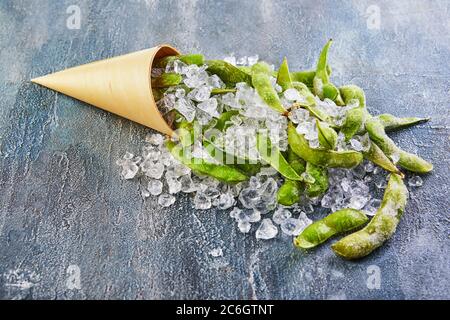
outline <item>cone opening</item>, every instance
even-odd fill
[[[156,108],[158,108],[159,115],[161,118],[160,120],[162,121],[172,130],[172,128],[166,121],[160,111],[156,103],[155,98],[154,98],[150,80],[151,78],[151,70],[152,70],[155,59],[159,59],[168,56],[179,55],[180,53],[178,50],[169,45],[163,45],[159,46],[155,54],[152,58],[150,62],[149,70],[149,77],[150,95],[152,100],[154,101]],[[171,134],[172,135],[175,133],[172,131]]]

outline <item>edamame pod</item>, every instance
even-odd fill
[[[313,223],[303,230],[303,232],[294,239],[294,245],[299,248],[308,249],[312,248],[324,242],[333,236],[353,230],[358,228],[365,224],[368,220],[367,216],[361,211],[353,209],[347,208],[332,213],[326,217]]]
[[[152,78],[151,83],[152,81],[152,88],[166,88],[180,84],[182,80],[182,76],[180,74],[174,73],[164,73],[160,76],[155,78]]]
[[[336,146],[338,138],[338,136],[335,130],[329,126],[326,122],[322,122],[318,120],[316,120],[316,124],[318,132],[318,139],[321,146],[325,149],[333,150]]]
[[[355,85],[347,85],[339,88],[340,93],[345,104],[347,105],[349,104],[351,100],[356,99],[359,101],[359,107],[366,107],[366,101],[365,94],[362,88],[359,87]]]
[[[363,126],[365,119],[366,111],[364,107],[359,107],[348,110],[346,113],[346,117],[340,131],[344,134],[346,142],[347,141],[349,141]]]
[[[248,180],[248,176],[247,176],[237,169],[224,165],[218,164],[214,164],[204,159],[195,158],[186,153],[187,149],[182,147],[180,144],[176,144],[175,142],[168,140],[166,143],[166,145],[171,154],[179,161],[194,171],[203,174],[213,177],[223,182],[228,183],[236,183]]]
[[[266,135],[258,132],[257,137],[257,148],[260,154],[261,158],[269,164],[274,168],[282,175],[286,178],[292,180],[301,181],[301,178],[296,172],[289,164],[281,153],[277,147],[271,145],[270,138]]]
[[[213,74],[215,74],[224,82],[228,85],[234,87],[235,83],[245,82],[251,86],[252,80],[250,75],[242,71],[236,67],[224,61],[220,60],[209,60],[205,62],[208,66],[207,71]]]
[[[395,165],[374,142],[371,141],[369,150],[365,152],[363,152],[364,158],[370,161],[384,169],[390,172],[398,174],[402,176],[403,178],[403,173],[400,172],[400,171]]]
[[[399,129],[405,128],[411,126],[429,121],[430,119],[431,118],[426,118],[408,117],[400,118],[390,114],[383,114],[376,116],[381,122],[383,125],[385,130],[388,131],[393,131]]]
[[[306,171],[304,171],[314,178],[314,183],[306,183],[306,191],[309,197],[316,197],[326,192],[329,186],[328,179],[328,171],[326,168],[320,167],[308,162],[306,166]]]
[[[234,89],[220,88],[215,88],[211,90],[211,95],[217,95],[229,93],[234,93],[238,90]]]
[[[404,211],[408,197],[408,191],[401,177],[395,174],[391,174],[384,195],[381,205],[377,212],[367,226],[356,232],[345,237],[332,245],[333,252],[346,259],[357,259],[366,256],[381,245],[393,235]]]
[[[402,150],[389,138],[385,132],[384,126],[380,120],[376,118],[372,118],[367,121],[365,126],[368,133],[372,141],[374,141],[387,156],[391,157],[398,156],[398,160],[397,164],[402,167],[410,171],[420,173],[425,173],[429,172],[433,169],[433,165],[416,155],[407,152]]]
[[[313,81],[316,74],[316,70],[307,70],[305,71],[300,71],[292,72],[290,73],[291,79],[294,82],[301,82],[305,84],[308,88],[313,89]],[[328,65],[327,64],[326,68],[328,75],[329,76],[330,76],[332,71],[330,66]]]
[[[253,72],[252,77],[252,82],[253,86],[256,90],[264,102],[271,108],[283,114],[287,112],[283,106],[280,100],[276,91],[272,86],[269,75],[265,73],[261,72]]]
[[[288,162],[298,175],[301,175],[306,169],[306,162],[301,158],[297,155],[295,153],[288,145],[287,157]]]
[[[297,132],[295,126],[290,122],[288,125],[288,141],[290,146],[295,153],[306,161],[322,167],[332,167],[351,168],[357,166],[363,160],[363,156],[360,152],[354,151],[341,151],[343,152],[328,150],[310,148],[308,141],[302,135]]]
[[[286,206],[291,206],[298,202],[300,200],[301,194],[301,182],[297,181],[286,179],[279,189],[277,193],[277,199],[278,203],[279,203]]]
[[[193,64],[200,66],[204,64],[204,56],[201,54],[187,54],[189,55],[184,55],[168,56],[161,59],[155,60],[155,62],[153,65],[154,68],[164,68],[170,62],[172,62],[176,60],[179,60],[186,64],[190,65]]]
[[[285,57],[278,71],[277,80],[277,84],[281,86],[283,90],[284,91],[293,87],[292,82],[289,71],[288,63],[286,57]]]

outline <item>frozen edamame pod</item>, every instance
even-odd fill
[[[323,99],[327,98],[333,100],[336,104],[340,105],[344,104],[341,96],[339,91],[329,80],[329,76],[327,68],[328,52],[329,48],[332,43],[331,38],[324,47],[321,52],[319,58],[316,69],[316,73],[313,82],[313,86],[314,92],[319,98]]]
[[[286,179],[279,189],[277,193],[277,202],[285,206],[291,206],[298,202],[300,200],[302,187],[301,186],[301,182],[297,181]]]
[[[316,197],[323,194],[327,191],[329,185],[328,180],[328,171],[327,169],[313,164],[308,162],[306,166],[306,171],[304,171],[314,178],[314,183],[306,183],[306,191],[309,197]]]
[[[258,133],[257,136],[257,148],[262,159],[272,166],[274,168],[282,175],[286,178],[292,180],[301,181],[301,178],[296,172],[289,164],[276,146],[272,146],[270,139],[266,134]]]
[[[381,121],[386,131],[392,131],[404,128],[418,124],[426,122],[430,120],[430,118],[405,117],[404,118],[393,116],[395,115],[387,114],[382,114],[375,117]]]
[[[273,68],[267,63],[263,61],[260,61],[252,66],[251,69],[251,73],[262,73],[266,74],[270,76],[273,72]],[[276,75],[275,76],[276,78]]]
[[[229,93],[234,93],[238,90],[234,89],[220,88],[215,88],[211,90],[211,95],[217,95]]]
[[[363,152],[364,158],[370,161],[384,169],[390,172],[398,174],[402,176],[403,178],[403,173],[400,172],[400,171],[395,165],[384,153],[375,143],[371,141],[369,150],[365,152]]]
[[[338,138],[338,136],[335,130],[328,125],[327,123],[316,120],[316,124],[318,131],[318,139],[321,146],[325,149],[333,150],[336,146]]]
[[[384,126],[380,120],[376,118],[372,118],[367,121],[365,126],[368,133],[372,141],[376,143],[385,154],[391,158],[395,156],[399,157],[397,164],[402,167],[410,171],[420,173],[425,173],[429,172],[433,169],[433,165],[416,155],[404,151],[398,147],[396,145],[387,135],[385,132]]]
[[[367,226],[356,232],[345,237],[332,245],[333,252],[346,259],[357,259],[366,256],[381,245],[393,235],[404,211],[408,197],[408,191],[401,177],[395,174],[391,174],[384,195],[381,205],[377,212]]]
[[[307,70],[305,71],[300,71],[292,72],[290,73],[291,79],[294,82],[301,82],[305,84],[308,88],[313,89],[313,81],[316,74],[316,70]],[[330,76],[332,71],[330,66],[328,65],[327,64],[326,68],[328,75],[329,76]]]
[[[310,147],[308,141],[302,135],[297,132],[295,126],[290,122],[288,125],[288,141],[290,146],[295,153],[306,161],[322,167],[332,167],[351,168],[357,166],[363,160],[363,156],[360,152],[354,151],[337,151],[318,149],[314,149]]]
[[[271,108],[281,113],[285,114],[287,111],[283,106],[280,100],[276,91],[272,86],[269,75],[265,73],[261,72],[252,72],[252,83],[257,92],[264,102]]]
[[[345,104],[349,104],[351,100],[356,99],[359,101],[359,107],[366,107],[366,101],[365,94],[362,88],[359,87],[355,85],[347,85],[339,88],[340,93]]]
[[[224,165],[211,163],[204,159],[196,158],[186,154],[187,149],[182,147],[183,146],[170,140],[166,142],[166,145],[171,154],[179,161],[194,171],[213,177],[223,182],[228,183],[236,183],[244,181],[248,179],[248,176],[247,176],[237,169]]]
[[[298,175],[301,175],[306,169],[306,162],[301,158],[297,155],[295,153],[288,145],[287,157],[288,162]]]
[[[228,85],[233,86],[237,83],[242,82],[246,82],[251,86],[252,80],[250,75],[242,71],[236,67],[224,61],[220,60],[207,60],[206,63],[208,67],[207,71],[213,74],[215,74],[224,82]]]
[[[180,84],[182,80],[182,76],[180,74],[174,73],[164,73],[160,76],[155,78],[152,78],[152,88],[166,88]]]
[[[308,249],[312,248],[324,242],[333,236],[353,230],[358,228],[365,224],[368,220],[367,216],[361,211],[353,209],[347,208],[332,213],[326,217],[313,223],[303,230],[303,232],[294,239],[294,245],[299,248]]]
[[[193,64],[200,66],[204,64],[204,56],[201,54],[188,54],[186,55],[167,56],[161,59],[157,59],[153,65],[153,67],[160,68],[164,68],[170,62],[172,62],[176,60],[179,60],[186,64],[190,65]]]
[[[277,80],[277,84],[281,86],[283,90],[284,91],[293,87],[291,78],[290,76],[287,58],[285,57],[278,71]]]
[[[349,141],[357,132],[361,130],[365,121],[366,111],[364,107],[358,107],[351,109],[346,112],[346,116],[343,124],[340,130],[344,135],[346,141]]]

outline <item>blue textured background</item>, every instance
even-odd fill
[[[64,299],[69,298],[279,298],[283,299],[324,298],[371,299],[450,298],[449,208],[450,42],[450,1],[440,1],[236,1],[78,1],[0,0],[0,298]],[[327,244],[307,254],[294,250],[288,237],[266,242],[239,233],[234,222],[223,212],[197,212],[190,209],[189,199],[184,198],[171,208],[162,211],[152,199],[143,203],[136,182],[120,181],[114,162],[127,150],[138,152],[148,129],[30,83],[28,79],[68,67],[168,42],[185,52],[201,52],[212,58],[233,52],[239,55],[259,54],[263,59],[277,64],[286,55],[292,68],[303,69],[313,67],[321,47],[331,36],[335,41],[330,55],[335,84],[356,83],[366,90],[369,108],[373,113],[388,112],[403,116],[433,116],[432,122],[394,134],[394,139],[407,150],[416,152],[435,163],[435,171],[424,179],[424,186],[414,191],[398,230],[391,241],[367,258],[357,262],[344,261],[334,255]],[[74,4],[81,8],[81,30],[66,28],[67,7]],[[381,289],[367,289],[367,267],[377,265],[381,271]],[[366,9],[374,3],[380,10],[380,29],[368,29]],[[81,288],[73,288],[68,280],[74,264],[80,270]],[[217,247],[223,248],[224,257],[214,259],[207,252]]]

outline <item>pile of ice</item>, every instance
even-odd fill
[[[191,197],[193,209],[206,210],[213,208],[229,211],[229,216],[234,219],[240,232],[247,233],[256,228],[255,236],[260,239],[271,239],[282,233],[289,236],[297,236],[312,222],[307,215],[325,210],[332,212],[344,208],[360,209],[373,216],[380,204],[383,190],[386,186],[387,172],[369,162],[365,162],[353,169],[329,169],[329,189],[323,196],[312,198],[304,196],[298,204],[288,208],[277,204],[276,197],[277,191],[283,180],[277,172],[270,167],[263,167],[260,172],[245,182],[234,185],[227,185],[212,178],[192,173],[190,169],[177,161],[166,149],[163,136],[155,133],[147,136],[140,155],[126,154],[117,163],[121,168],[122,179],[140,179],[142,188],[141,192],[144,200],[150,197],[157,197],[157,203],[162,207],[171,207],[176,201],[176,195],[187,194]],[[209,76],[205,66],[186,65],[179,61],[175,61],[167,66],[167,71],[182,74],[184,84],[192,89],[188,94],[181,86],[170,89],[158,103],[161,109],[167,111],[176,109],[188,120],[196,119],[203,125],[213,122],[225,111],[236,110],[240,113],[230,119],[229,127],[221,135],[215,136],[215,143],[222,146],[225,151],[252,159],[258,159],[259,155],[256,149],[256,130],[267,129],[272,142],[282,150],[287,149],[287,119],[266,106],[254,89],[244,83],[236,84],[236,93],[229,93],[219,96],[211,96],[211,90],[215,88],[223,88],[224,84],[216,75]],[[297,131],[305,136],[311,147],[319,147],[317,130],[315,120],[305,109],[296,109],[290,113],[290,120],[297,125]],[[345,121],[345,111],[358,105],[340,107],[336,106],[333,101],[317,99],[317,107],[330,115],[337,125]],[[366,135],[355,136],[347,143],[341,134],[338,140],[338,150],[353,150],[362,151],[368,149],[368,139]],[[257,56],[240,58],[231,57],[224,59],[233,64],[250,65],[257,62]],[[192,153],[197,157],[202,157],[214,161],[203,148],[200,141],[194,141]],[[282,103],[288,105],[300,99],[297,92],[286,90],[283,94]],[[409,179],[409,186],[420,186],[423,182],[417,175]],[[273,87],[280,93],[281,89],[272,77]],[[163,70],[153,70],[157,73]]]

